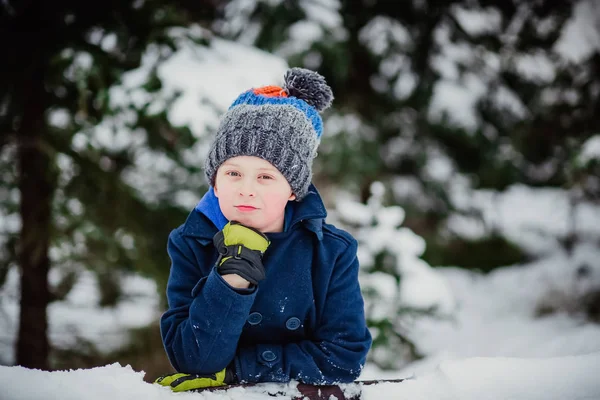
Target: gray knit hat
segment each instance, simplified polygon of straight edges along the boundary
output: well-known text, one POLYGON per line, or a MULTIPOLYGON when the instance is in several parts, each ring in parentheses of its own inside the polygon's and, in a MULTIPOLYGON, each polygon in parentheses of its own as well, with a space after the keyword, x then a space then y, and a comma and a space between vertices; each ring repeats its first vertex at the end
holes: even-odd
POLYGON ((223 117, 217 130, 216 137, 210 149, 205 165, 205 172, 210 184, 214 186, 216 173, 220 165, 228 159, 237 156, 255 156, 266 160, 278 169, 287 180, 299 201, 307 194, 312 177, 312 162, 316 155, 322 132, 322 122, 319 112, 329 107, 333 99, 333 93, 323 77, 316 72, 300 68, 292 68, 286 72, 283 87, 269 86, 249 90, 241 94, 233 103, 223 117))

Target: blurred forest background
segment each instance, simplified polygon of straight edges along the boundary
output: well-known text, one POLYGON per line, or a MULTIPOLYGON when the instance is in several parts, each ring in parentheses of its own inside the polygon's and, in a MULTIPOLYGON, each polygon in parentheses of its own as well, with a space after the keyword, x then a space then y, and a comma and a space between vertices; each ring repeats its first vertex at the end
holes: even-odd
MULTIPOLYGON (((592 0, 451 0, 363 1, 323 0, 192 0, 124 0, 104 2, 3 0, 0 4, 0 319, 0 363, 47 369, 89 367, 117 361, 146 371, 149 380, 170 369, 160 341, 156 312, 165 308, 164 290, 170 267, 165 245, 170 230, 180 225, 207 188, 202 169, 204 155, 220 113, 246 86, 234 80, 246 75, 257 84, 280 84, 287 65, 313 69, 325 76, 335 95, 333 107, 324 114, 325 132, 315 167, 315 183, 330 206, 332 218, 359 237, 378 223, 372 218, 360 221, 335 210, 340 198, 351 199, 354 205, 378 204, 381 209, 404 210, 405 216, 393 220, 423 239, 426 247, 415 256, 431 267, 456 266, 488 273, 497 268, 534 261, 556 250, 571 255, 582 245, 600 251, 600 4, 592 0), (156 296, 143 298, 155 313, 146 320, 135 306, 122 311, 128 320, 145 320, 127 329, 128 339, 104 349, 87 336, 50 326, 49 315, 54 306, 85 295, 82 282, 92 282, 98 310, 113 310, 134 299, 141 280, 156 296), (526 228, 504 224, 513 215, 527 216, 542 210, 546 223, 526 228), (228 68, 184 68, 181 55, 193 50, 195 62, 221 60, 228 68), (183 86, 170 83, 178 69, 183 86), (557 203, 539 205, 549 194, 557 203), (521 200, 503 202, 511 193, 521 200), (212 83, 212 90, 195 90, 212 83)), ((369 314, 369 324, 377 333, 371 360, 382 368, 397 368, 398 357, 386 357, 382 354, 405 354, 404 361, 419 358, 419 350, 393 319, 408 313, 437 313, 437 307, 404 307, 398 303, 393 316, 369 314)), ((392 275, 401 291, 402 273, 390 259, 394 252, 380 248, 365 259, 364 276, 375 273, 392 275)), ((600 321, 600 291, 584 293, 569 309, 600 321)), ((595 266, 574 260, 570 267, 579 280, 590 276, 595 266)), ((90 330, 109 322, 83 313, 79 317, 90 330)), ((539 309, 540 314, 553 312, 563 305, 551 304, 539 309)), ((365 296, 377 296, 377 285, 365 285, 365 296)))

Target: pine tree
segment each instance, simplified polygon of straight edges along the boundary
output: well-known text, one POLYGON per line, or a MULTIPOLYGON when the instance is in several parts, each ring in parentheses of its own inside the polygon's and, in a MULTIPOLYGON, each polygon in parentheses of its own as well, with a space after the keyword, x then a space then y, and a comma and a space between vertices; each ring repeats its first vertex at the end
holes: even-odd
POLYGON ((363 204, 369 199, 372 182, 382 181, 391 189, 384 203, 401 205, 407 212, 406 225, 427 240, 427 250, 422 257, 432 265, 455 265, 488 269, 523 261, 528 254, 490 225, 485 237, 473 241, 448 231, 448 217, 462 215, 477 218, 477 213, 457 201, 454 192, 488 189, 500 192, 514 184, 563 188, 585 201, 598 201, 600 190, 592 173, 595 163, 577 163, 580 146, 600 131, 598 115, 600 104, 600 56, 598 46, 588 45, 588 52, 571 58, 565 48, 571 45, 565 38, 570 22, 580 12, 598 16, 596 3, 584 0, 559 2, 547 1, 457 0, 442 2, 426 1, 366 1, 230 2, 217 31, 285 57, 291 65, 315 69, 326 77, 336 97, 331 111, 325 116, 325 133, 316 162, 317 180, 321 187, 336 186, 360 195, 363 204))
POLYGON ((326 131, 317 161, 317 179, 353 190, 366 201, 371 183, 380 179, 394 190, 390 201, 406 208, 408 213, 407 225, 427 238, 431 250, 425 255, 430 262, 478 264, 487 269, 523 260, 523 252, 490 229, 489 242, 467 243, 471 254, 486 255, 472 260, 463 251, 458 259, 452 257, 453 252, 463 246, 457 237, 459 248, 451 249, 452 243, 440 241, 447 217, 457 212, 470 214, 451 198, 457 183, 472 189, 502 190, 517 183, 538 187, 547 186, 570 188, 577 183, 571 169, 578 148, 598 130, 598 71, 600 58, 597 48, 587 45, 592 50, 580 59, 566 58, 563 41, 567 24, 576 11, 593 14, 598 7, 586 0, 560 2, 492 1, 455 0, 446 2, 422 1, 389 2, 333 1, 271 2, 259 1, 252 5, 236 1, 230 3, 218 28, 220 32, 285 57, 292 65, 316 69, 327 78, 335 93, 334 108, 326 117, 326 131))
MULTIPOLYGON (((0 211, 6 218, 21 219, 20 229, 5 232, 0 260, 2 283, 10 266, 18 265, 21 273, 20 322, 16 351, 16 363, 27 367, 50 369, 46 310, 49 303, 64 296, 73 284, 79 268, 89 268, 98 275, 102 290, 102 305, 110 305, 119 300, 119 274, 124 270, 137 270, 165 281, 169 263, 163 246, 172 220, 184 218, 185 214, 172 198, 179 189, 176 178, 194 173, 198 167, 186 165, 181 151, 195 143, 189 129, 170 126, 165 111, 156 113, 145 104, 128 101, 116 106, 109 88, 121 81, 126 72, 139 66, 143 55, 154 49, 158 59, 168 56, 174 47, 170 29, 199 21, 211 21, 216 9, 212 2, 192 1, 164 2, 159 0, 92 3, 63 0, 54 2, 3 2, 0 8, 0 53, 3 59, 0 69, 0 173, 2 177, 0 211), (155 187, 156 197, 148 198, 133 183, 136 154, 142 147, 163 155, 174 167, 162 176, 162 182, 172 182, 168 187, 155 187), (125 139, 138 142, 120 146, 117 141, 124 128, 137 128, 135 137, 125 139), (60 267, 61 282, 52 288, 47 281, 51 266, 60 267), (98 143, 98 137, 105 137, 107 143, 98 143), (107 129, 102 136, 96 130, 107 129)), ((161 86, 155 70, 150 72, 144 87, 149 96, 161 86)))

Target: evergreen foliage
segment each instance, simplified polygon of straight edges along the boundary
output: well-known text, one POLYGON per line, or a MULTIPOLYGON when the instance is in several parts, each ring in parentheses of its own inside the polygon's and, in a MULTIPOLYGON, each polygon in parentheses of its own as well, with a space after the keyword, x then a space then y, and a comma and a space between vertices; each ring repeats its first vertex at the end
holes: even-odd
MULTIPOLYGON (((91 3, 64 0, 53 2, 3 2, 0 8, 0 52, 3 58, 0 75, 0 159, 2 176, 0 213, 16 223, 2 224, 3 236, 0 267, 2 282, 9 267, 19 264, 21 271, 21 320, 16 363, 31 367, 48 368, 46 306, 54 299, 65 298, 80 269, 89 269, 98 274, 102 294, 101 306, 115 305, 122 295, 119 286, 119 271, 137 271, 165 283, 168 273, 165 241, 174 221, 181 221, 188 214, 173 200, 181 186, 182 170, 190 174, 198 172, 198 166, 186 165, 181 153, 196 141, 188 128, 171 126, 165 112, 150 110, 149 102, 119 101, 110 88, 123 83, 126 72, 139 67, 144 56, 155 55, 155 64, 168 57, 174 47, 172 29, 213 19, 215 12, 213 3, 198 1, 120 1, 105 3, 91 3), (164 171, 160 182, 148 182, 154 195, 151 199, 135 184, 139 156, 149 152, 159 154, 174 167, 164 171), (59 283, 50 287, 47 277, 51 266, 58 269, 59 283), (158 186, 165 181, 174 184, 158 186)), ((152 72, 141 84, 151 100, 161 81, 152 72)))
MULTIPOLYGON (((404 206, 408 213, 407 225, 433 245, 429 259, 442 264, 475 265, 481 257, 469 259, 470 255, 452 247, 473 244, 465 238, 447 240, 446 219, 455 212, 473 215, 454 201, 451 194, 458 177, 471 189, 503 190, 517 183, 538 187, 558 187, 570 190, 579 201, 599 201, 599 182, 590 168, 575 163, 581 144, 600 131, 597 115, 600 107, 600 52, 595 44, 587 44, 589 52, 574 56, 565 47, 576 45, 586 48, 586 43, 562 42, 569 20, 577 12, 589 13, 598 29, 600 16, 597 5, 586 1, 481 1, 332 1, 287 2, 257 1, 253 6, 241 1, 230 1, 218 32, 283 56, 294 66, 316 69, 327 78, 336 96, 317 164, 321 180, 361 193, 363 202, 368 199, 371 182, 383 181, 395 191, 392 202, 404 206)), ((486 269, 524 260, 528 256, 513 246, 512 257, 500 251, 487 253, 486 269)), ((492 247, 498 239, 493 227, 489 227, 485 246, 492 247)))
MULTIPOLYGON (((539 188, 562 188, 568 191, 573 202, 600 202, 600 160, 584 156, 581 147, 600 132, 600 53, 597 46, 582 44, 583 52, 569 51, 564 36, 573 15, 584 12, 600 27, 600 6, 589 0, 548 1, 460 0, 369 1, 307 0, 302 1, 232 0, 219 9, 215 2, 196 0, 132 0, 94 3, 66 0, 39 2, 6 0, 0 4, 0 211, 0 286, 10 268, 22 268, 21 341, 16 363, 37 368, 49 368, 45 308, 50 302, 65 299, 83 269, 94 270, 101 288, 101 306, 115 306, 124 295, 118 281, 122 273, 138 272, 157 280, 161 294, 167 279, 169 261, 165 249, 167 233, 190 212, 177 199, 189 192, 199 198, 206 188, 200 162, 191 162, 186 151, 201 144, 188 126, 173 126, 167 111, 181 93, 163 97, 159 66, 172 55, 182 37, 204 47, 211 41, 205 30, 187 28, 196 23, 211 32, 282 56, 293 66, 313 69, 324 75, 336 98, 324 115, 325 129, 314 171, 319 188, 340 188, 359 195, 361 203, 368 203, 374 182, 383 182, 389 189, 379 205, 401 206, 406 212, 405 227, 426 239, 427 247, 418 257, 432 265, 456 265, 485 271, 526 260, 532 255, 489 225, 481 238, 462 237, 449 229, 448 218, 458 215, 477 220, 481 216, 455 199, 456 187, 502 191, 516 184, 539 188), (52 285, 47 284, 50 270, 58 277, 52 285)), ((383 367, 398 367, 396 362, 420 357, 401 324, 406 317, 438 310, 407 308, 396 302, 392 313, 369 317, 370 326, 377 332, 372 359, 383 367), (404 358, 390 359, 388 350, 408 349, 404 358)), ((403 277, 397 256, 382 248, 364 263, 364 276, 386 279, 399 291, 403 277)), ((575 227, 559 241, 567 251, 584 238, 575 227)), ((366 287, 365 297, 375 305, 381 294, 366 287)), ((369 232, 378 226, 372 221, 355 229, 369 232)))

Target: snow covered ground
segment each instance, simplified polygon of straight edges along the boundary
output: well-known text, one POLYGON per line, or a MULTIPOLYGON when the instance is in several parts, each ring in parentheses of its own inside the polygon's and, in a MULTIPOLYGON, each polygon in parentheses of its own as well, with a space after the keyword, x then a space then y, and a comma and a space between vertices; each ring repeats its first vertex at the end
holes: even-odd
MULTIPOLYGON (((361 399, 366 400, 402 399, 473 400, 498 399, 529 400, 599 399, 600 395, 600 382, 597 378, 597 369, 600 364, 600 353, 557 358, 537 359, 503 358, 475 358, 444 362, 431 372, 400 383, 390 383, 363 387, 361 399)), ((66 400, 144 399, 148 400, 171 399, 212 399, 216 400, 261 399, 274 399, 264 391, 280 392, 282 388, 268 383, 260 389, 252 388, 236 388, 218 393, 173 393, 167 388, 143 382, 143 373, 134 371, 129 366, 123 367, 117 364, 85 370, 48 372, 17 367, 0 367, 0 383, 3 389, 3 400, 57 399, 66 400)), ((291 382, 277 398, 291 398, 299 393, 291 382)), ((352 387, 352 393, 356 393, 356 389, 352 387)))

